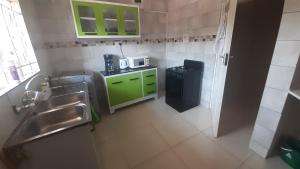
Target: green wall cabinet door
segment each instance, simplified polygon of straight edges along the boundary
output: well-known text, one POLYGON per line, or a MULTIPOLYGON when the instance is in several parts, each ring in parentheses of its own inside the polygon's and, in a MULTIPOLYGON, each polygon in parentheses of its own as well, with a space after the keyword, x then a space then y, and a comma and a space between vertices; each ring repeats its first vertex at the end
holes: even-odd
POLYGON ((76 1, 72 1, 73 8, 74 12, 75 20, 75 25, 77 29, 79 36, 89 36, 94 35, 92 36, 99 35, 100 35, 100 19, 98 16, 98 8, 99 8, 98 4, 91 3, 85 2, 76 1))
POLYGON ((121 34, 124 35, 137 35, 141 34, 139 32, 140 30, 139 26, 140 21, 138 8, 132 7, 120 7, 121 25, 121 34))
POLYGON ((80 38, 114 38, 123 37, 121 38, 130 37, 140 37, 140 19, 139 8, 138 6, 128 5, 116 3, 103 2, 99 1, 92 2, 88 2, 77 0, 71 0, 72 4, 75 24, 77 31, 77 36, 80 38))
POLYGON ((101 5, 100 15, 102 20, 101 25, 101 35, 119 35, 120 33, 120 18, 119 7, 115 5, 101 4, 100 7, 101 5))

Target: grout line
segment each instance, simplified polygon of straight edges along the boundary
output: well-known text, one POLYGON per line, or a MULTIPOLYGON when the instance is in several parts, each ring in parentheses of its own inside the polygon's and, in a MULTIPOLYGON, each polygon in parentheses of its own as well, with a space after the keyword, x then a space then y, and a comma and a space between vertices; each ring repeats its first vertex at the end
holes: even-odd
POLYGON ((171 149, 171 151, 183 164, 187 169, 191 169, 183 159, 178 155, 177 154, 174 149, 171 149))
MULTIPOLYGON (((207 138, 217 145, 219 147, 225 152, 233 157, 237 160, 241 162, 243 162, 243 160, 238 157, 234 154, 226 149, 221 143, 220 143, 216 141, 220 138, 217 138, 213 139, 206 134, 202 132, 200 133, 202 134, 207 138)), ((247 156, 246 160, 248 158, 247 156)))

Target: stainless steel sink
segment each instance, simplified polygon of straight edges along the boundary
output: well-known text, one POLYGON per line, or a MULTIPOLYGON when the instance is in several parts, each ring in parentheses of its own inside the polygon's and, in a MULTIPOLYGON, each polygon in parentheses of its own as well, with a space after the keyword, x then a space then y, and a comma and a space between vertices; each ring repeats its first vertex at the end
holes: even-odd
POLYGON ((57 87, 52 91, 55 91, 48 101, 41 103, 37 105, 31 110, 29 114, 17 128, 8 141, 7 140, 6 146, 12 146, 22 144, 45 136, 50 135, 63 130, 88 123, 91 121, 91 113, 89 105, 89 99, 88 92, 86 84, 81 84, 74 87, 68 88, 67 86, 61 87, 57 87))
POLYGON ((87 111, 87 106, 84 104, 79 103, 79 104, 73 106, 69 106, 58 109, 55 109, 44 112, 31 116, 25 123, 25 127, 20 130, 19 136, 21 137, 17 139, 23 139, 24 141, 28 141, 34 139, 44 136, 44 134, 51 134, 51 133, 60 131, 77 125, 83 120, 88 120, 88 118, 85 112, 87 111))
POLYGON ((50 97, 48 101, 47 102, 43 102, 36 106, 33 113, 35 114, 33 115, 40 113, 45 112, 45 111, 61 107, 64 107, 78 104, 79 103, 85 103, 87 98, 86 97, 87 93, 83 91, 78 92, 72 93, 60 95, 50 97))

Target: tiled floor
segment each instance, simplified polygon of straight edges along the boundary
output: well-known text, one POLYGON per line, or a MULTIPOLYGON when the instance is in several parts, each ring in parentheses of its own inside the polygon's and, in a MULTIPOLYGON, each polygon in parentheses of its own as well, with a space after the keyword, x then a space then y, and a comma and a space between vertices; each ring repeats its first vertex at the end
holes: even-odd
POLYGON ((94 135, 98 153, 99 162, 101 165, 102 169, 289 169, 278 157, 265 160, 257 155, 248 148, 249 141, 252 129, 248 127, 226 136, 216 139, 211 136, 211 112, 201 106, 180 114, 165 104, 163 96, 157 100, 151 100, 143 103, 128 107, 118 111, 113 115, 104 117, 103 121, 98 125, 94 135))

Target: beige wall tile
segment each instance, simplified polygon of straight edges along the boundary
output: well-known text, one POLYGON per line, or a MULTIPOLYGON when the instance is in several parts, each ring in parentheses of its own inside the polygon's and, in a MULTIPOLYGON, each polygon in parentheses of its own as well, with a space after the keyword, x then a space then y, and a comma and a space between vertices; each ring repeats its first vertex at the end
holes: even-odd
POLYGON ((294 75, 295 69, 296 68, 291 67, 287 67, 271 65, 269 71, 269 73, 267 79, 266 86, 273 88, 279 89, 285 91, 289 91, 292 80, 294 75))
POLYGON ((280 28, 278 36, 278 40, 300 40, 300 12, 296 12, 298 13, 287 13, 283 14, 280 28))
POLYGON ((300 11, 300 1, 298 0, 285 0, 284 11, 285 12, 291 12, 300 11))
POLYGON ((275 48, 273 57, 272 61, 272 65, 296 67, 297 62, 300 55, 300 42, 298 41, 277 41, 275 48))
POLYGON ((261 106, 268 108, 275 111, 279 113, 281 113, 283 109, 287 96, 287 92, 276 89, 271 88, 267 87, 266 87, 264 91, 263 98, 262 96, 261 106))
POLYGON ((281 113, 280 115, 279 113, 269 109, 268 108, 260 107, 256 121, 256 123, 264 127, 273 131, 274 132, 276 132, 279 121, 281 117, 281 113))

